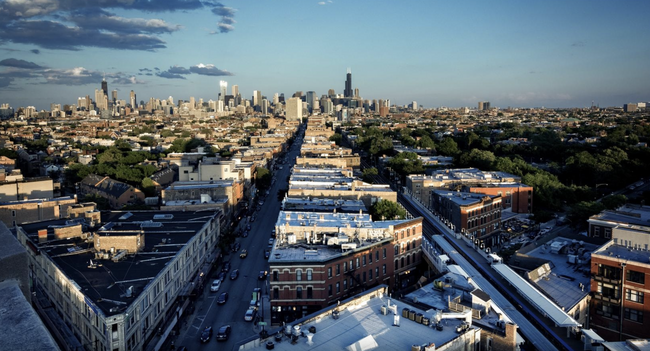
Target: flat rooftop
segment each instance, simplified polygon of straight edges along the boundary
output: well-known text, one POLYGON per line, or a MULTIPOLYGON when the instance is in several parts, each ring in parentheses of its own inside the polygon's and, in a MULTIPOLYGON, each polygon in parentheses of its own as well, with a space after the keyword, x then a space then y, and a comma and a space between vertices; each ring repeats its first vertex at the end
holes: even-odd
POLYGON ((596 220, 641 226, 650 227, 650 206, 632 206, 626 205, 614 211, 604 211, 599 214, 590 217, 590 220, 596 220))
MULTIPOLYGON (((441 323, 444 329, 440 332, 433 328, 402 317, 401 313, 404 308, 420 313, 430 319, 433 315, 433 311, 424 311, 400 301, 391 299, 387 296, 378 296, 362 300, 353 305, 354 297, 350 303, 343 302, 339 308, 339 319, 332 318, 331 311, 338 306, 334 306, 306 317, 299 323, 291 324, 301 326, 301 331, 307 333, 310 326, 316 327, 316 332, 312 337, 313 345, 308 345, 306 337, 299 337, 297 344, 292 344, 285 335, 281 342, 275 342, 275 350, 283 351, 308 350, 370 350, 357 345, 349 347, 365 338, 372 338, 377 345, 377 350, 410 350, 412 345, 427 345, 434 343, 437 348, 459 337, 454 328, 461 324, 461 320, 453 319, 444 319, 441 323), (393 325, 394 317, 391 311, 386 315, 381 314, 381 307, 388 304, 389 300, 391 305, 396 305, 398 314, 400 318, 399 327, 393 325)), ((253 350, 262 350, 267 348, 263 342, 253 350)), ((272 336, 267 340, 275 340, 272 336)))
POLYGON ((465 205, 470 205, 475 203, 479 203, 483 198, 488 197, 493 199, 499 196, 495 195, 490 195, 478 193, 462 192, 458 192, 442 190, 433 190, 438 195, 444 197, 457 204, 462 206, 465 205))
POLYGON ((52 260, 88 299, 106 315, 119 313, 130 304, 176 255, 194 235, 198 233, 209 220, 215 216, 215 211, 186 212, 180 211, 152 211, 114 212, 102 212, 102 227, 94 235, 131 235, 144 231, 144 249, 134 255, 128 255, 122 260, 115 262, 110 259, 96 259, 93 242, 77 238, 66 240, 55 240, 50 237, 48 241, 39 243, 38 230, 51 226, 64 225, 66 220, 40 222, 21 226, 39 250, 49 256, 52 260), (126 290, 133 285, 133 293, 131 299, 125 296, 126 290), (98 266, 91 268, 90 263, 91 259, 98 266))
POLYGON ((613 244, 609 246, 606 245, 597 251, 594 252, 594 254, 602 255, 629 261, 647 264, 649 263, 648 257, 650 256, 650 252, 643 250, 635 250, 628 247, 621 245, 613 244))
MULTIPOLYGON (((588 295, 590 283, 589 263, 588 259, 584 264, 570 263, 568 257, 568 253, 553 253, 550 248, 553 244, 558 245, 571 246, 576 244, 573 240, 561 237, 557 237, 551 241, 527 253, 530 256, 545 260, 551 263, 551 271, 535 280, 535 284, 548 296, 561 307, 569 310, 588 295), (584 289, 580 287, 580 284, 584 285, 584 289)), ((582 243, 581 247, 585 249, 583 255, 585 258, 598 249, 597 245, 586 243, 582 243)))
POLYGON ((357 213, 360 211, 366 212, 367 210, 362 200, 339 200, 323 198, 310 198, 288 197, 283 200, 282 207, 283 210, 292 211, 305 211, 332 212, 335 208, 337 212, 352 213, 357 213))

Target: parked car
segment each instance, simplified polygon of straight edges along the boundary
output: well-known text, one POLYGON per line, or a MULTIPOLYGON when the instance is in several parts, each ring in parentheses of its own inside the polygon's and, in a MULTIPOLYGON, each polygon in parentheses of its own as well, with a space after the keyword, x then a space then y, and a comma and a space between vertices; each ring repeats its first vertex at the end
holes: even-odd
POLYGON ((268 272, 266 271, 260 271, 258 277, 259 280, 263 280, 266 279, 268 272))
POLYGON ((237 279, 239 275, 239 271, 240 270, 236 269, 232 271, 230 275, 230 279, 233 280, 237 279))
POLYGON ((228 298, 228 293, 226 292, 222 292, 217 299, 217 304, 225 304, 227 302, 228 298))
POLYGON ((225 278, 227 273, 225 271, 221 271, 223 272, 220 272, 218 276, 218 280, 223 281, 225 278))
POLYGON ((213 330, 211 326, 207 326, 202 332, 200 337, 200 341, 203 343, 207 343, 209 341, 213 334, 213 330))
POLYGON ((231 332, 231 326, 229 325, 224 325, 219 328, 218 332, 216 337, 217 341, 227 341, 231 332))
POLYGON ((248 237, 249 233, 248 229, 247 231, 246 229, 245 232, 244 230, 241 236, 245 238, 248 237))
POLYGON ((268 249, 264 251, 264 255, 265 259, 269 259, 270 255, 270 249, 269 251, 268 249))
POLYGON ((242 258, 243 259, 247 257, 248 253, 246 249, 243 249, 240 254, 240 258, 242 258))
POLYGON ((255 307, 251 307, 246 311, 245 315, 244 320, 249 322, 252 321, 257 313, 257 309, 255 307))
POLYGON ((246 230, 250 230, 249 231, 251 230, 251 225, 249 224, 246 225, 246 230))
POLYGON ((232 252, 236 252, 240 250, 241 246, 242 245, 238 242, 237 242, 233 244, 231 250, 232 252))
POLYGON ((274 241, 273 237, 272 239, 271 237, 268 242, 268 245, 271 246, 273 245, 274 241))
POLYGON ((220 288, 221 284, 221 280, 216 279, 218 280, 214 280, 211 285, 211 292, 217 292, 220 288))

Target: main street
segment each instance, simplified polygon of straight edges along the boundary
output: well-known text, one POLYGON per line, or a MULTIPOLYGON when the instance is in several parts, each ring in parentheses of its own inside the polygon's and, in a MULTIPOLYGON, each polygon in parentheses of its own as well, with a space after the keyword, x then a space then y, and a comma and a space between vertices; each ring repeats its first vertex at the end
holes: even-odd
POLYGON ((194 313, 187 318, 182 325, 180 334, 175 341, 176 350, 182 345, 190 350, 212 349, 235 350, 242 341, 255 336, 262 330, 262 326, 257 326, 252 322, 244 322, 244 315, 249 306, 254 288, 262 288, 263 297, 259 312, 265 322, 270 322, 270 308, 269 304, 267 280, 258 280, 259 271, 268 271, 268 263, 264 256, 266 250, 280 210, 280 201, 277 197, 278 190, 288 188, 287 179, 291 172, 291 168, 300 149, 299 145, 302 138, 298 136, 295 142, 286 154, 286 162, 281 169, 272 172, 276 180, 272 185, 267 196, 262 195, 259 199, 264 201, 259 210, 254 213, 255 221, 249 222, 243 218, 240 227, 251 226, 248 238, 240 237, 236 239, 241 245, 241 249, 236 253, 230 252, 223 259, 232 263, 231 271, 238 268, 241 275, 235 280, 230 280, 228 272, 218 292, 211 292, 209 286, 221 270, 221 266, 214 270, 213 276, 206 280, 204 292, 197 298, 194 313), (216 334, 222 325, 231 325, 232 333, 228 341, 216 341, 216 334), (206 326, 212 326, 214 335, 207 344, 201 344, 199 339, 202 331, 206 326), (216 304, 217 297, 223 292, 228 292, 229 298, 225 304, 221 305, 216 304), (243 259, 238 257, 242 248, 248 250, 248 256, 243 259))

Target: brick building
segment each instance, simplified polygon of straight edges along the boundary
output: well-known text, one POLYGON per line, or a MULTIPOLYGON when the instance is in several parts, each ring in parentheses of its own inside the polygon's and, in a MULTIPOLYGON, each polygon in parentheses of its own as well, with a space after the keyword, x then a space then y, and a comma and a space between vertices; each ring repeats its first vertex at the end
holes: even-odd
POLYGON ((109 177, 105 177, 94 174, 90 174, 84 178, 81 182, 77 183, 77 193, 79 197, 83 199, 87 195, 95 195, 107 199, 109 206, 113 209, 119 209, 126 205, 144 201, 144 193, 140 190, 128 184, 112 179, 109 177))
POLYGON ((502 198, 498 195, 491 195, 463 192, 455 192, 440 190, 432 190, 431 193, 429 207, 434 211, 457 233, 467 233, 475 242, 480 248, 491 247, 500 243, 500 234, 501 222, 502 198))
POLYGON ((486 184, 480 184, 476 186, 470 186, 462 190, 469 192, 490 195, 499 195, 502 199, 501 203, 503 209, 509 209, 513 212, 518 213, 532 213, 533 207, 533 187, 519 183, 490 183, 486 184))
POLYGON ((308 212, 287 212, 281 211, 276 224, 277 240, 272 249, 269 261, 270 267, 269 293, 271 302, 272 324, 293 321, 375 286, 385 284, 395 291, 414 283, 421 276, 418 268, 421 258, 422 218, 409 220, 373 222, 367 214, 318 213, 308 212))

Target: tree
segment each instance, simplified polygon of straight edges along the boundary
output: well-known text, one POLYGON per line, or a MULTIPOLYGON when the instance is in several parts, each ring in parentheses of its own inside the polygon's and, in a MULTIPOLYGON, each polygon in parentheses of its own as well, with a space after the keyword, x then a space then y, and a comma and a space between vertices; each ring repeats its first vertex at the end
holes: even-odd
POLYGON ((341 144, 342 139, 342 135, 338 133, 336 133, 331 136, 330 135, 329 141, 334 141, 337 146, 340 146, 341 144))
POLYGON ((567 216, 571 222, 573 226, 582 227, 586 226, 586 222, 590 217, 603 211, 605 207, 602 203, 593 201, 589 202, 581 201, 571 207, 567 216))
POLYGON ((424 168, 422 162, 418 157, 416 153, 412 152, 402 152, 397 155, 389 160, 388 164, 392 169, 403 177, 409 174, 422 173, 424 172, 424 168))
POLYGON ((272 177, 270 171, 267 169, 263 167, 258 167, 257 170, 257 175, 255 180, 256 184, 256 186, 260 191, 264 191, 270 187, 272 181, 272 177))
POLYGON ((381 220, 406 219, 406 210, 401 207, 395 202, 388 200, 382 199, 371 206, 369 211, 375 221, 381 220))
POLYGON ((143 191, 147 197, 151 197, 156 195, 155 186, 155 184, 151 178, 146 177, 142 180, 141 184, 143 191))
POLYGON ((459 152, 458 146, 454 139, 450 137, 444 137, 441 143, 438 145, 437 150, 440 153, 447 156, 456 156, 459 152))
POLYGON ((363 181, 368 183, 372 183, 374 179, 375 178, 373 177, 378 175, 378 171, 375 167, 371 167, 369 168, 365 168, 363 171, 362 177, 363 181))
POLYGON ((614 210, 622 206, 627 202, 627 198, 626 196, 621 194, 616 194, 618 195, 611 195, 604 197, 601 201, 605 208, 610 210, 614 210))

